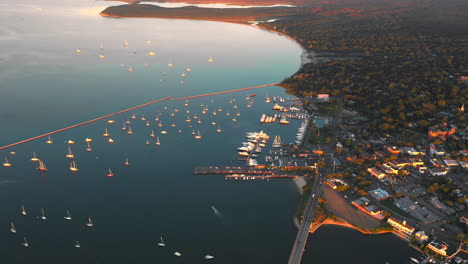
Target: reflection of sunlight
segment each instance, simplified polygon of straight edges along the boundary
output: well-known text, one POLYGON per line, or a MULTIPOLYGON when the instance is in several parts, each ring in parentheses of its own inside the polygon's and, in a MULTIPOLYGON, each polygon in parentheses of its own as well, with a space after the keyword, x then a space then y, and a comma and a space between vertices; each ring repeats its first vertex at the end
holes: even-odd
POLYGON ((95 16, 100 15, 98 14, 108 6, 94 6, 92 7, 87 7, 79 9, 78 12, 80 15, 87 16, 95 16))

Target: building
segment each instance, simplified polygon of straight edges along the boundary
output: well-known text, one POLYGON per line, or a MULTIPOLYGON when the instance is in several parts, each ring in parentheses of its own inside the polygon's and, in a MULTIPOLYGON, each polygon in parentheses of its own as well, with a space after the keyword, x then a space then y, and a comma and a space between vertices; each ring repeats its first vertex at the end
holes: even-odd
POLYGON ((323 102, 329 102, 329 94, 318 94, 317 96, 317 100, 323 102))
POLYGON ((432 250, 434 252, 443 256, 447 256, 447 252, 448 246, 444 243, 438 243, 434 241, 431 241, 428 245, 428 249, 432 250))
POLYGON ((444 162, 446 166, 450 167, 454 167, 459 166, 458 162, 456 160, 448 159, 444 159, 444 162))
POLYGON ((448 172, 449 171, 445 168, 437 167, 436 168, 432 168, 428 169, 429 174, 432 176, 443 176, 447 174, 448 172))
POLYGON ((372 175, 380 180, 387 176, 386 174, 382 172, 379 168, 375 167, 371 167, 373 168, 368 168, 367 171, 372 175))
POLYGON ((394 229, 396 231, 403 234, 408 238, 410 238, 415 230, 415 228, 408 225, 407 225, 406 221, 401 221, 393 217, 390 217, 387 221, 387 223, 391 225, 394 229))
POLYGON ((384 200, 391 196, 389 194, 387 191, 379 188, 374 190, 368 191, 370 192, 368 193, 376 199, 380 201, 380 200, 384 200))
POLYGON ((442 211, 448 215, 451 215, 455 214, 455 210, 454 209, 447 206, 441 202, 438 198, 439 197, 433 196, 435 197, 431 197, 430 201, 432 205, 438 209, 442 210, 442 211))
POLYGON ((417 242, 421 244, 425 243, 429 238, 425 232, 423 231, 419 231, 415 233, 414 236, 417 242))

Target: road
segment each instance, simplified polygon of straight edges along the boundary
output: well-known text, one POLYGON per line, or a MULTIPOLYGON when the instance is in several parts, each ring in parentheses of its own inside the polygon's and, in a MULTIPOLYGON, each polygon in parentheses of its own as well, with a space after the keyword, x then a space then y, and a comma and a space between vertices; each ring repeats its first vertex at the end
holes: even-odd
POLYGON ((321 176, 320 174, 315 178, 314 183, 310 198, 305 209, 303 219, 301 224, 293 246, 289 260, 288 264, 299 264, 301 261, 308 237, 310 226, 315 216, 315 212, 318 205, 318 197, 320 197, 322 191, 321 176))

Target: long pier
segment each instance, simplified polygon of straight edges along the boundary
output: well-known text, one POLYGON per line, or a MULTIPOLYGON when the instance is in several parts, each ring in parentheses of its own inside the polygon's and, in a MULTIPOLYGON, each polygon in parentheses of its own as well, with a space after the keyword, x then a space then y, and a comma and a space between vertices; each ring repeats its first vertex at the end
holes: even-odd
POLYGON ((187 99, 203 97, 216 95, 235 92, 248 90, 261 88, 271 86, 279 85, 279 83, 272 83, 274 84, 269 84, 257 86, 244 88, 232 90, 225 91, 212 93, 199 95, 191 96, 187 97, 177 98, 177 100, 183 100, 187 99))
POLYGON ((244 179, 251 180, 258 179, 281 178, 293 178, 298 177, 294 175, 284 174, 277 170, 259 169, 251 167, 195 167, 193 170, 193 175, 211 175, 209 174, 215 175, 220 174, 225 175, 225 179, 241 179, 246 180, 244 179))
POLYGON ((173 97, 171 96, 157 100, 153 101, 137 106, 133 107, 110 114, 90 120, 83 122, 70 126, 50 132, 37 136, 16 142, 2 147, 0 147, 0 150, 15 146, 21 144, 25 143, 54 134, 68 130, 74 128, 87 124, 94 122, 120 114, 136 109, 153 104, 166 100, 170 99, 173 97))

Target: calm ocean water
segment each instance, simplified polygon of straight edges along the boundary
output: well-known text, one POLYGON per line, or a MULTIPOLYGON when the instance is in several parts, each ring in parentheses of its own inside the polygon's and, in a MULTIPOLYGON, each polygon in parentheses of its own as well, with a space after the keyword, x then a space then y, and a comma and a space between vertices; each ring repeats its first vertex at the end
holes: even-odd
MULTIPOLYGON (((47 144, 41 139, 2 151, 1 158, 8 157, 13 166, 9 168, 0 167, 0 255, 1 263, 204 263, 203 255, 214 254, 216 263, 286 263, 296 233, 292 221, 298 198, 294 184, 288 180, 236 182, 224 180, 222 176, 192 176, 193 166, 239 165, 233 158, 246 132, 264 130, 272 136, 279 135, 287 142, 292 142, 300 122, 295 120, 288 126, 260 125, 258 121, 262 113, 269 112, 273 105, 264 103, 264 96, 286 96, 280 87, 270 87, 251 91, 190 100, 187 107, 184 101, 166 101, 114 117, 115 123, 110 125, 104 120, 51 136, 55 144, 47 144), (79 169, 79 173, 71 173, 68 168, 70 160, 65 157, 69 138, 77 143, 71 146, 79 169), (46 164, 49 172, 41 174, 30 160, 34 151, 46 164), (130 119, 133 132, 131 136, 121 129, 122 123, 130 119), (152 128, 160 137, 161 145, 157 147, 149 136, 152 128), (256 93, 253 107, 248 109, 245 97, 251 93, 256 93), (116 142, 110 145, 102 135, 106 127, 116 142), (85 138, 92 138, 93 152, 86 152, 85 138), (154 120, 156 113, 161 113, 164 127, 159 127, 154 120), (200 130, 203 138, 197 142, 191 133, 193 129, 200 130), (162 249, 156 246, 162 234, 168 247, 162 249), (92 229, 85 226, 87 217, 92 217, 95 225, 92 229), (11 220, 15 223, 17 234, 10 234, 9 227, 11 220), (29 240, 30 248, 20 246, 24 236, 29 240), (210 111, 203 116, 200 105, 208 105, 210 111), (45 210, 47 221, 39 219, 41 207, 45 210), (22 203, 27 208, 27 216, 19 214, 22 203), (69 222, 63 220, 68 209, 73 219, 69 222), (109 167, 115 173, 113 178, 105 177, 109 167), (223 216, 215 215, 211 207, 216 206, 223 216), (149 127, 140 119, 143 115, 151 122, 149 127), (193 121, 188 124, 186 111, 190 111, 193 121), (172 254, 178 250, 184 255, 178 259, 172 254), (231 120, 238 110, 240 114, 236 123, 231 120), (194 112, 203 122, 199 125, 193 117, 194 112), (123 165, 126 156, 131 164, 130 168, 123 165), (79 240, 82 248, 74 248, 75 240, 79 240), (174 118, 170 114, 175 108, 179 110, 174 118), (223 132, 215 132, 219 123, 223 132), (131 119, 132 112, 139 118, 131 119), (152 145, 144 144, 148 138, 152 145), (164 129, 169 134, 159 134, 164 129)), ((0 146, 167 96, 180 97, 278 82, 296 71, 299 65, 300 47, 286 38, 261 30, 240 25, 200 21, 152 19, 116 19, 102 18, 96 15, 108 2, 47 0, 42 2, 23 0, 0 5, 0 122, 0 146), (213 56, 214 63, 207 63, 208 56, 213 56), (122 45, 126 39, 129 47, 122 45)), ((414 252, 394 237, 376 238, 370 243, 368 238, 349 230, 325 228, 311 238, 312 246, 305 257, 305 263, 344 263, 328 256, 340 251, 349 263, 402 263, 414 252), (348 249, 351 242, 375 253, 363 261, 356 251, 348 249), (389 255, 388 247, 399 249, 389 255)), ((267 154, 265 150, 259 161, 267 154)))

